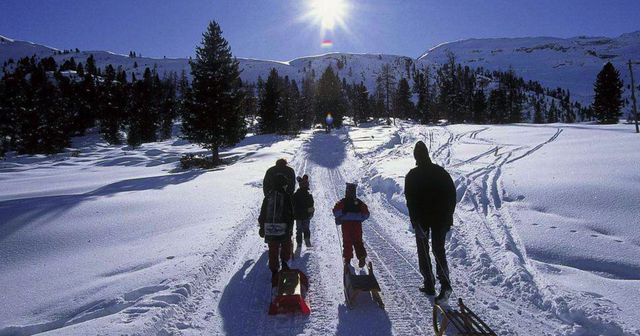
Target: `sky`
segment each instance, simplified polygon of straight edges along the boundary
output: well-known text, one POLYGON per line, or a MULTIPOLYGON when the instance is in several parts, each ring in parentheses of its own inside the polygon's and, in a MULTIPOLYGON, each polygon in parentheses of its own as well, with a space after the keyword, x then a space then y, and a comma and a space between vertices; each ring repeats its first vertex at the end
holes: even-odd
POLYGON ((158 57, 185 57, 194 55, 195 46, 201 42, 202 33, 211 19, 218 22, 235 56, 284 61, 299 57, 334 51, 368 53, 380 53, 418 57, 430 48, 444 42, 470 38, 541 36, 570 37, 582 35, 616 37, 623 33, 640 30, 640 1, 636 0, 344 0, 343 25, 336 25, 333 30, 323 28, 314 15, 309 15, 314 1, 337 1, 332 0, 66 0, 2 0, 0 7, 0 34, 10 38, 29 41, 62 49, 105 50, 126 54, 133 50, 145 56, 158 57), (326 49, 321 46, 323 38, 333 41, 332 47, 326 49))

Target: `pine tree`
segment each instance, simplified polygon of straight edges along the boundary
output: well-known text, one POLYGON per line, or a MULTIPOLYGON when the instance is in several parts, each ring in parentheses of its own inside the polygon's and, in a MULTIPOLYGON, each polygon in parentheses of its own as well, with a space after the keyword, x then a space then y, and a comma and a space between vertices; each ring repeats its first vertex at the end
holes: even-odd
POLYGON ((620 78, 620 73, 615 68, 611 62, 608 62, 603 68, 597 76, 594 86, 594 98, 593 109, 599 123, 605 123, 609 124, 614 123, 618 123, 619 119, 622 114, 621 109, 623 102, 621 98, 622 94, 622 89, 624 85, 620 78))
POLYGON ((333 70, 331 66, 328 66, 323 73, 320 78, 317 85, 316 106, 316 120, 323 121, 327 114, 331 114, 333 117, 333 123, 332 127, 340 128, 342 125, 342 120, 347 111, 347 104, 345 96, 341 86, 341 82, 338 76, 333 70))
POLYGON ((477 124, 481 124, 486 122, 487 98, 484 89, 480 88, 475 93, 473 97, 473 122, 477 124))
POLYGON ((551 102, 550 106, 547 112, 547 123, 557 123, 558 121, 558 110, 555 99, 552 99, 551 102))
POLYGON ((263 88, 262 99, 260 102, 260 115, 259 126, 260 132, 264 134, 271 133, 276 133, 278 129, 278 122, 282 121, 278 113, 281 111, 280 106, 282 102, 282 80, 275 68, 272 68, 266 81, 263 88))
POLYGON ((382 67, 378 85, 383 93, 384 97, 384 117, 387 118, 387 122, 390 123, 389 120, 393 117, 395 125, 395 116, 392 116, 392 104, 396 83, 396 79, 392 73, 390 64, 385 63, 382 67))
POLYGON ((432 122, 432 117, 431 108, 433 104, 433 99, 430 75, 430 67, 427 67, 425 73, 419 72, 413 77, 413 93, 417 94, 418 100, 416 106, 416 117, 423 125, 432 122))
POLYGON ((153 99, 154 93, 154 79, 151 71, 147 66, 143 76, 143 80, 132 83, 131 97, 131 101, 128 118, 129 130, 127 137, 127 144, 135 148, 144 143, 155 142, 157 139, 156 133, 157 127, 156 121, 157 117, 155 102, 153 99))
POLYGON ((105 75, 100 89, 99 106, 99 113, 97 117, 99 125, 99 131, 107 142, 113 145, 117 145, 121 143, 121 139, 120 132, 124 129, 125 121, 126 100, 121 99, 124 92, 123 88, 125 83, 121 83, 117 81, 117 75, 115 69, 109 64, 105 69, 105 75))
POLYGON ((300 113, 301 127, 307 129, 311 128, 315 118, 314 112, 315 100, 315 94, 316 86, 313 78, 310 72, 307 72, 301 83, 301 94, 299 108, 300 113))
POLYGON ((367 88, 361 80, 360 84, 354 84, 354 97, 352 105, 354 122, 357 126, 359 124, 367 121, 371 113, 369 92, 367 88))
POLYGON ((178 116, 179 108, 178 106, 179 102, 177 96, 177 76, 175 72, 171 72, 168 76, 164 77, 162 80, 157 82, 155 90, 158 92, 158 121, 159 135, 161 140, 165 140, 171 138, 172 135, 174 122, 178 116))
POLYGON ((541 99, 536 98, 534 104, 534 110, 533 123, 540 124, 544 123, 543 102, 541 99))
POLYGON ((508 106, 507 95, 503 89, 499 88, 491 91, 489 96, 488 103, 488 111, 489 119, 491 123, 499 124, 506 123, 508 117, 507 110, 508 106))
POLYGON ((213 163, 219 163, 219 146, 232 146, 244 138, 246 131, 242 112, 244 99, 238 61, 233 57, 228 43, 222 36, 222 32, 219 25, 215 21, 211 21, 207 30, 204 34, 201 46, 196 46, 196 60, 190 62, 192 78, 192 93, 187 105, 187 110, 183 118, 183 128, 184 138, 211 150, 213 163))
POLYGON ((406 78, 402 78, 398 83, 393 106, 394 112, 394 116, 400 118, 405 119, 410 118, 414 118, 415 112, 414 113, 415 107, 411 99, 412 98, 411 89, 408 82, 406 78))

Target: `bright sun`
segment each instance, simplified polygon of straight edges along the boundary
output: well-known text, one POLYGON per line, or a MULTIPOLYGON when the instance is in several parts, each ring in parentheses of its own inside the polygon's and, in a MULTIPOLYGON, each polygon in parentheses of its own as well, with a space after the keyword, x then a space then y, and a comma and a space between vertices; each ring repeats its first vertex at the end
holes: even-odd
POLYGON ((326 29, 332 30, 336 23, 342 24, 343 17, 346 13, 347 5, 343 0, 312 0, 311 6, 312 10, 311 14, 319 20, 323 28, 326 29))

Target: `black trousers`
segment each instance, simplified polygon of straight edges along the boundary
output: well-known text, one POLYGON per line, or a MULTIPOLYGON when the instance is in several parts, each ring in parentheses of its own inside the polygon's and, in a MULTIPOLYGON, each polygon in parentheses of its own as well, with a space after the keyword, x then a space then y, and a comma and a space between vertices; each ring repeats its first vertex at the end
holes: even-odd
POLYGON ((450 228, 445 226, 444 228, 426 229, 425 232, 425 237, 422 238, 416 235, 419 265, 420 271, 423 276, 425 286, 434 288, 435 283, 429 251, 428 237, 431 235, 433 253, 436 259, 436 274, 442 288, 451 288, 449 280, 449 271, 445 251, 445 245, 446 235, 450 228))

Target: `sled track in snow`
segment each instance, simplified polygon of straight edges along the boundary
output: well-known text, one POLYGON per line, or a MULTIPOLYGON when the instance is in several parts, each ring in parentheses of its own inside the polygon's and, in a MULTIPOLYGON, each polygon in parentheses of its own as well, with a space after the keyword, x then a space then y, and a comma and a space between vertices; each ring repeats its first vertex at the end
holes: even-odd
MULTIPOLYGON (((407 267, 413 267, 397 250, 397 249, 382 237, 375 229, 370 229, 377 234, 377 240, 367 231, 368 225, 363 224, 363 237, 369 259, 373 259, 374 268, 374 272, 382 289, 381 294, 385 306, 385 310, 389 315, 390 320, 394 322, 393 329, 396 334, 426 334, 426 329, 430 325, 425 314, 421 313, 419 304, 417 305, 402 284, 403 277, 399 276, 396 271, 402 263, 408 263, 407 267), (389 262, 397 262, 393 266, 389 267, 389 262), (424 329, 421 325, 427 326, 424 329)), ((338 191, 338 185, 344 184, 344 180, 339 172, 334 172, 331 176, 331 182, 336 200, 343 198, 338 191)), ((416 287, 412 288, 417 291, 416 287)))

